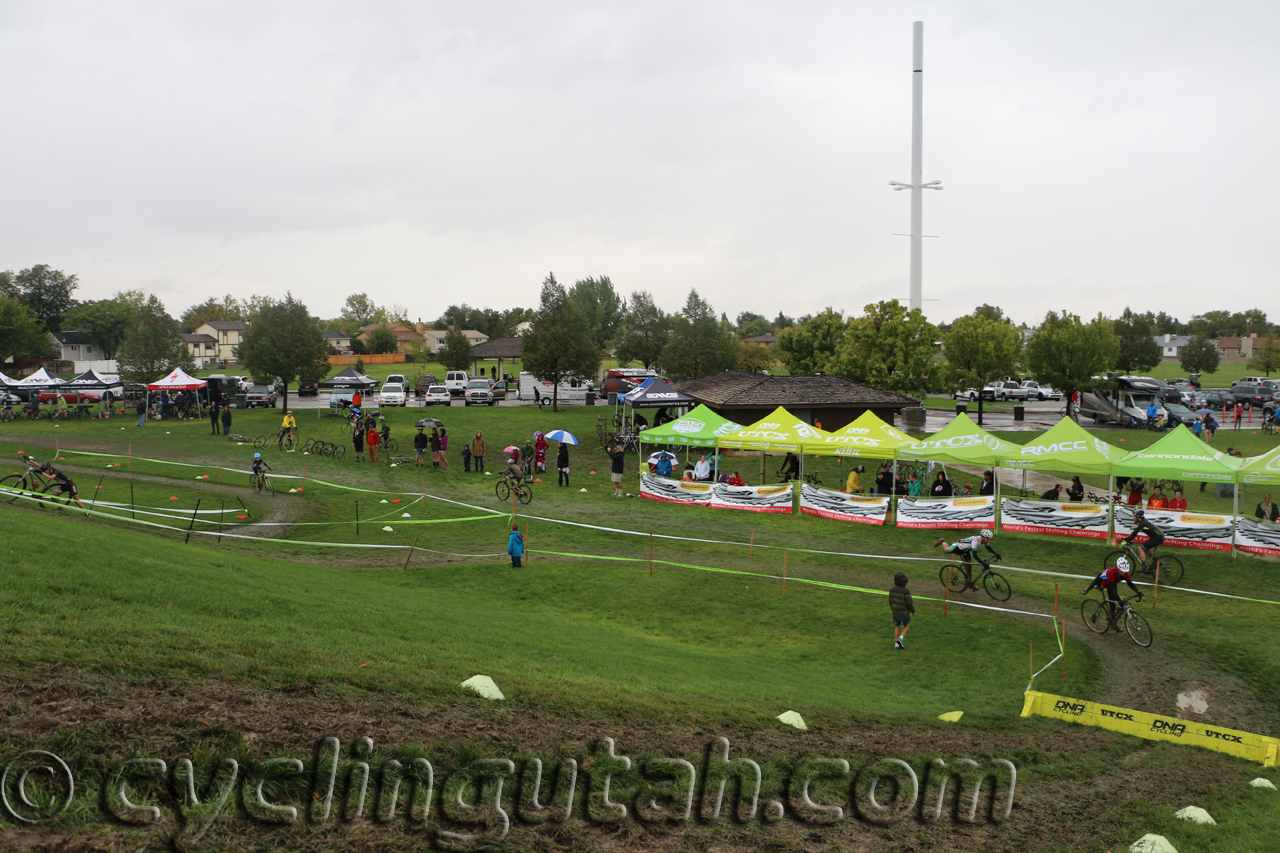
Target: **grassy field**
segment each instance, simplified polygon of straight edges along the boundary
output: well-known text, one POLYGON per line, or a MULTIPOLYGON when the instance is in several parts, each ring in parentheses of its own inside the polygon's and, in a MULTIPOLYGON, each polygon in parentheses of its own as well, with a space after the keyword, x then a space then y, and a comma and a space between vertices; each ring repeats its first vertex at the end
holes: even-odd
MULTIPOLYGON (((1259 372, 1244 365, 1222 364, 1216 372, 1202 375, 1200 381, 1203 388, 1229 388, 1233 382, 1250 375, 1259 375, 1259 372)), ((1189 374, 1176 363, 1161 363, 1151 370, 1147 375, 1167 381, 1176 378, 1185 377, 1189 374)))
MULTIPOLYGON (((266 450, 283 489, 272 499, 245 488, 252 449, 210 435, 206 422, 82 421, 8 425, 0 435, 0 453, 58 457, 89 499, 135 505, 168 531, 101 516, 89 520, 14 504, 0 505, 13 551, 0 584, 0 666, 8 691, 5 754, 45 748, 69 761, 86 793, 51 829, 11 831, 26 844, 57 839, 64 849, 138 849, 184 831, 165 791, 139 783, 135 799, 160 806, 167 816, 158 827, 134 827, 103 816, 99 795, 125 757, 190 757, 200 771, 229 756, 248 768, 278 755, 310 760, 319 737, 374 738, 374 771, 427 754, 444 780, 460 780, 476 758, 573 755, 600 769, 599 739, 609 735, 637 764, 614 779, 614 799, 642 806, 655 791, 675 803, 654 758, 677 755, 696 764, 719 734, 764 767, 763 798, 787 802, 786 820, 674 824, 662 819, 514 823, 506 849, 815 849, 1057 850, 1122 849, 1148 830, 1166 835, 1179 850, 1269 850, 1280 829, 1276 794, 1246 787, 1249 778, 1280 774, 1212 753, 1018 716, 1033 646, 1038 669, 1056 649, 1050 619, 1057 591, 1067 631, 1067 665, 1040 676, 1038 689, 1173 715, 1179 693, 1202 690, 1218 725, 1280 734, 1280 657, 1274 650, 1275 607, 1164 589, 1150 617, 1158 642, 1144 652, 1120 636, 1090 636, 1079 626, 1077 595, 1107 546, 1011 533, 997 538, 1015 594, 1001 612, 943 605, 930 533, 847 524, 806 516, 760 515, 609 498, 608 461, 594 446, 596 409, 500 408, 437 410, 452 435, 450 470, 393 468, 266 450), (902 758, 921 772, 931 757, 1011 758, 1018 766, 1017 809, 1005 823, 826 821, 804 805, 794 782, 814 757, 842 757, 856 768, 879 758, 902 758), (461 437, 484 431, 492 469, 502 447, 558 427, 578 434, 570 489, 545 476, 517 518, 533 552, 528 567, 513 570, 505 554, 510 508, 493 497, 493 477, 460 471, 461 437), (918 611, 905 653, 892 651, 885 591, 898 568, 910 573, 918 611), (507 700, 491 704, 458 686, 476 672, 493 676, 507 700), (244 524, 236 533, 270 538, 252 541, 206 536, 223 505, 244 524), (1192 803, 1208 808, 1220 825, 1213 832, 1175 820, 1172 811, 1192 803), (783 729, 773 717, 799 710, 810 731, 783 729), (953 709, 966 712, 958 725, 936 719, 953 709)), ((421 829, 366 820, 276 828, 240 815, 217 823, 209 849, 402 849, 427 844, 421 829)), ((1275 561, 1184 551, 1195 589, 1280 601, 1275 561)), ((234 429, 247 435, 273 432, 279 412, 237 412, 234 429)), ((337 419, 302 421, 302 436, 341 440, 337 419)), ((1250 455, 1272 447, 1270 438, 1244 430, 1230 441, 1250 455)), ((406 439, 418 410, 390 412, 394 435, 406 439)), ((1155 435, 1115 431, 1103 435, 1125 447, 1145 446, 1155 435)), ((280 780, 278 801, 307 805, 309 793, 280 780)), ((469 816, 442 803, 446 826, 465 832, 469 816)), ((833 461, 808 459, 832 483, 844 473, 833 461)), ((819 801, 842 796, 830 780, 814 788, 819 801)), ((1206 495, 1202 509, 1223 509, 1221 499, 1206 495)), ((746 470, 760 461, 728 458, 746 470)))

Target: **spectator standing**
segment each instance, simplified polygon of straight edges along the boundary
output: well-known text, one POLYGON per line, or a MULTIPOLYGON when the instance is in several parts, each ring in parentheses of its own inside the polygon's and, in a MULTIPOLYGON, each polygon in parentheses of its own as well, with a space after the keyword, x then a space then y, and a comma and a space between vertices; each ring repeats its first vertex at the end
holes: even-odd
POLYGON ((545 472, 546 458, 549 443, 545 436, 542 432, 537 432, 535 438, 535 445, 536 468, 539 473, 545 472))
POLYGON ((1204 420, 1203 415, 1194 419, 1192 425, 1192 432, 1197 438, 1201 438, 1203 436, 1204 426, 1204 420))
POLYGON ((216 403, 210 406, 210 415, 212 431, 211 434, 215 435, 219 434, 219 407, 216 403))
POLYGON ((512 566, 516 568, 522 567, 522 558, 525 548, 523 537, 519 530, 518 524, 513 522, 510 535, 509 534, 508 553, 511 558, 512 566))
POLYGON ((440 426, 439 447, 440 465, 447 471, 449 467, 447 456, 448 444, 448 438, 446 428, 440 426))
POLYGON ((846 482, 846 493, 851 494, 857 494, 861 493, 861 476, 862 466, 854 466, 850 472, 846 482))
POLYGON ((429 444, 428 440, 424 432, 424 426, 418 426, 416 435, 414 437, 415 459, 415 467, 422 467, 424 464, 425 454, 429 444))
POLYGON ((569 480, 570 470, 568 445, 564 442, 560 442, 558 447, 556 465, 558 472, 558 486, 569 486, 569 480))
POLYGON ((147 411, 146 396, 145 394, 139 398, 136 404, 136 411, 139 416, 138 427, 144 427, 147 411))
POLYGON ((1273 503, 1271 494, 1266 494, 1263 499, 1257 506, 1255 510, 1255 516, 1259 519, 1274 522, 1280 521, 1280 507, 1273 503))
POLYGON ((1136 477, 1130 479, 1127 485, 1129 492, 1128 505, 1133 506, 1141 506, 1142 500, 1146 490, 1146 482, 1140 477, 1136 477))
POLYGON ((1239 430, 1241 425, 1243 409, 1240 405, 1233 405, 1234 412, 1233 413, 1234 429, 1239 430))
POLYGON ((1212 442, 1219 425, 1211 413, 1206 413, 1204 417, 1205 427, 1204 432, 1206 442, 1212 442))
POLYGON ((1079 476, 1073 476, 1071 484, 1068 488, 1067 499, 1072 502, 1079 502, 1083 500, 1084 496, 1084 488, 1079 476))
POLYGON ((954 492, 952 485, 949 480, 945 477, 945 472, 940 470, 937 475, 931 491, 931 496, 935 498, 952 497, 954 492))
MULTIPOLYGON (((611 477, 614 487, 614 497, 620 498, 623 497, 622 485, 625 460, 625 454, 620 446, 615 445, 606 452, 612 462, 611 477)), ((690 472, 686 471, 686 479, 689 479, 690 472)))
POLYGON ((360 408, 363 400, 361 392, 357 390, 353 395, 351 402, 351 406, 354 408, 360 408))
POLYGON ((220 417, 224 435, 229 436, 232 423, 232 409, 230 405, 224 405, 220 417))
POLYGON ((365 428, 362 420, 357 420, 354 425, 352 438, 355 457, 355 461, 360 462, 365 461, 364 457, 365 451, 365 428))
POLYGON ((978 491, 981 496, 994 496, 994 481, 993 472, 989 470, 983 472, 983 480, 978 491))
POLYGON ((476 471, 482 473, 484 472, 485 443, 481 431, 477 430, 475 436, 471 442, 471 451, 472 459, 476 471))
POLYGON ((889 601, 894 627, 894 650, 905 650, 905 635, 909 628, 911 614, 915 613, 914 603, 908 587, 909 579, 905 572, 900 571, 895 574, 894 584, 889 593, 889 601))
POLYGON ((371 463, 376 464, 378 461, 378 449, 382 442, 382 437, 376 429, 370 429, 366 431, 366 442, 371 463))
POLYGON ((462 446, 461 454, 464 466, 464 472, 470 473, 471 469, 471 462, 472 456, 470 443, 467 443, 462 446))
POLYGON ((1181 490, 1175 490, 1174 497, 1168 503, 1168 509, 1172 511, 1187 511, 1187 503, 1181 490))
POLYGON ((160 418, 163 419, 169 417, 170 396, 167 390, 161 392, 160 409, 160 418))
POLYGON ((429 441, 433 468, 440 468, 440 441, 438 429, 433 427, 430 434, 429 441))
POLYGON ((918 498, 922 496, 924 487, 923 479, 918 474, 913 471, 909 476, 907 482, 907 496, 913 498, 918 498))

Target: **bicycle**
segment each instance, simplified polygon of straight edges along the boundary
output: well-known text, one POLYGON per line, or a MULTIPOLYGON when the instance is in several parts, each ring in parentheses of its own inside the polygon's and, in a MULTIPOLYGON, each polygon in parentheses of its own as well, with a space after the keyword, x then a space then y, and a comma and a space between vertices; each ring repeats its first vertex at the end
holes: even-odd
POLYGON ((56 511, 61 511, 72 503, 72 497, 68 494, 64 493, 62 484, 55 480, 46 484, 41 490, 41 496, 38 501, 40 509, 52 509, 56 511))
POLYGON ((260 450, 265 449, 270 445, 270 439, 266 436, 259 436, 252 441, 255 448, 260 450))
POLYGON ((1111 495, 1100 494, 1090 491, 1086 494, 1086 498, 1089 502, 1106 504, 1109 503, 1121 504, 1121 497, 1119 494, 1111 495))
POLYGON ((233 441, 239 444, 247 444, 254 443, 252 440, 240 434, 234 433, 230 433, 225 436, 229 441, 233 441))
POLYGON ((0 502, 11 503, 23 495, 37 495, 43 491, 43 485, 38 478, 35 468, 29 465, 28 471, 21 473, 13 473, 0 479, 0 502))
POLYGON ((0 409, 0 422, 13 422, 16 418, 10 406, 6 406, 2 409, 0 409))
POLYGON ((532 490, 530 485, 514 480, 508 474, 495 485, 495 492, 498 499, 505 502, 514 494, 516 499, 523 504, 530 504, 532 497, 532 490))
POLYGON ((296 449, 297 441, 293 431, 288 429, 282 429, 279 434, 277 440, 277 444, 278 448, 286 452, 292 452, 296 449))
POLYGON ((255 489, 260 493, 265 492, 270 496, 274 496, 275 492, 274 483, 268 474, 264 473, 258 475, 250 474, 250 487, 255 489))
POLYGON ((1169 585, 1176 585, 1183 579, 1184 567, 1179 558, 1159 553, 1151 555, 1150 565, 1145 565, 1139 560, 1137 552, 1137 543, 1126 543, 1123 548, 1108 553, 1104 558, 1104 569, 1113 568, 1120 557, 1127 557, 1131 567, 1131 574, 1156 575, 1156 564, 1160 566, 1160 580, 1169 585))
POLYGON ((1129 604, 1136 595, 1121 600, 1120 607, 1114 609, 1106 599, 1087 598, 1082 602, 1081 613, 1085 625, 1091 632, 1102 634, 1112 629, 1119 631, 1118 620, 1123 613, 1125 631, 1134 643, 1143 648, 1151 647, 1153 640, 1153 635, 1148 621, 1129 604))
MULTIPOLYGON (((992 570, 989 562, 978 559, 978 563, 983 569, 966 585, 964 579, 964 568, 959 564, 954 562, 946 564, 940 570, 939 579, 944 587, 949 587, 951 592, 963 593, 969 587, 977 589, 979 582, 990 597, 998 601, 1005 601, 1009 599, 1012 591, 1009 583, 1003 576, 992 570), (956 588, 956 578, 960 579, 960 587, 956 588)), ((997 561, 1001 557, 995 557, 992 562, 997 561)))
POLYGON ((393 438, 384 437, 382 443, 382 447, 385 452, 389 454, 395 454, 399 449, 399 441, 393 438))

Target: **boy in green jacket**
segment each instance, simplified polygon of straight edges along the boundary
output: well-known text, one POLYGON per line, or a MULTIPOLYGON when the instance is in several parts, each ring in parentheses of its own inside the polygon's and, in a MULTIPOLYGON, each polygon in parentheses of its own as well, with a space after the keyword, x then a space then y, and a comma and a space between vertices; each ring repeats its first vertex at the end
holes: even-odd
POLYGON ((894 625, 894 650, 905 650, 904 640, 910 623, 910 616, 915 613, 912 596, 907 588, 908 577, 904 571, 898 571, 894 579, 895 583, 889 593, 889 599, 894 625))

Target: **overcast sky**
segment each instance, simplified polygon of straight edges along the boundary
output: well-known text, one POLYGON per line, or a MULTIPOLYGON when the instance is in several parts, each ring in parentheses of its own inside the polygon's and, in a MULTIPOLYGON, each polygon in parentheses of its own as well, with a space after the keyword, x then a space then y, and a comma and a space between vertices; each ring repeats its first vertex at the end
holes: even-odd
POLYGON ((318 315, 335 316, 348 293, 363 291, 429 321, 451 302, 501 308, 533 305, 548 270, 564 282, 605 273, 622 292, 645 288, 672 311, 695 286, 718 311, 802 314, 907 295, 908 193, 891 191, 889 180, 910 180, 911 21, 925 21, 925 180, 942 179, 946 191, 926 194, 924 286, 929 319, 945 322, 987 301, 1032 324, 1049 309, 1117 313, 1127 305, 1188 317, 1203 310, 1260 307, 1277 316, 1275 263, 1280 181, 1280 4, 1273 2, 804 2, 800 3, 410 2, 0 2, 0 199, 0 270, 45 263, 80 276, 82 300, 137 286, 158 293, 174 315, 211 295, 296 294, 318 315))

